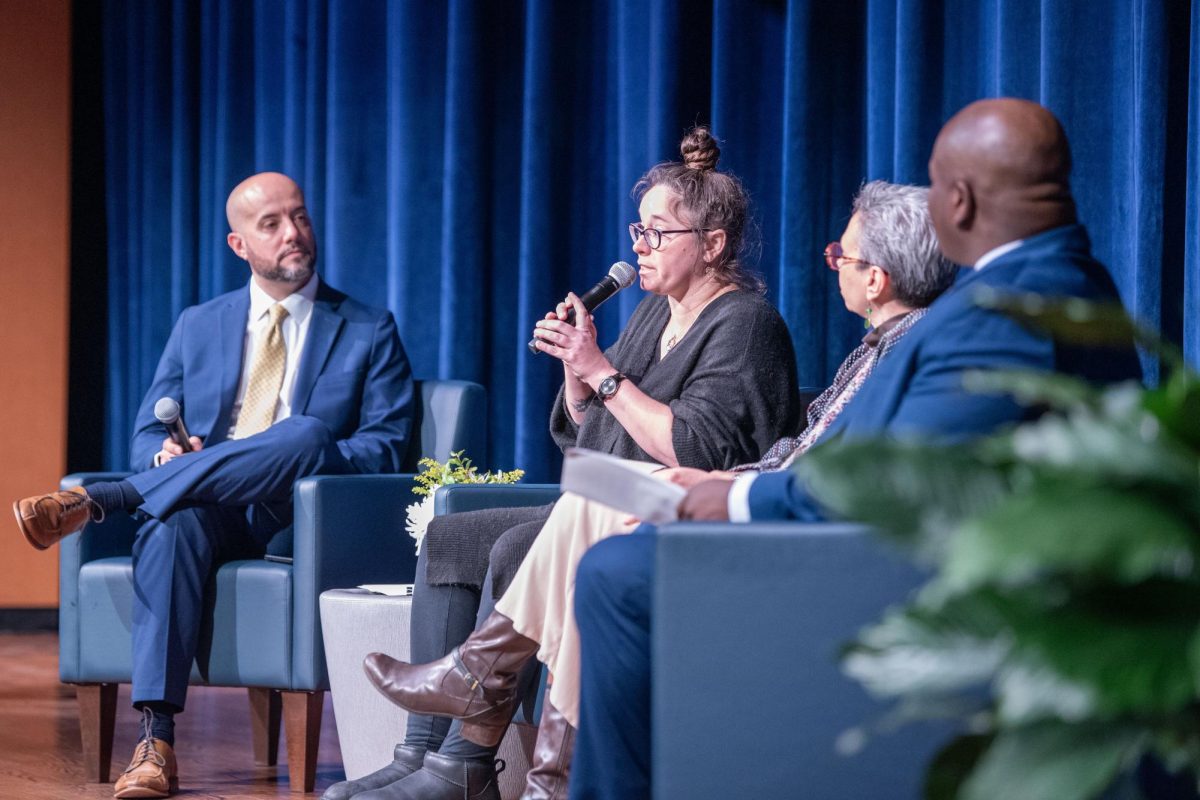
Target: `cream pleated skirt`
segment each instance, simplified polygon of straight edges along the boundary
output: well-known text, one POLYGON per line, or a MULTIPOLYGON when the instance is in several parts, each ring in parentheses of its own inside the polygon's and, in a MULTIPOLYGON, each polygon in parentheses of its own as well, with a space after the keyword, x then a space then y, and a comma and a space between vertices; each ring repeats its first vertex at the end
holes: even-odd
MULTIPOLYGON (((496 611, 511 619, 517 632, 540 643, 537 657, 548 668, 552 678, 549 700, 573 726, 578 727, 580 676, 580 644, 573 611, 576 567, 585 552, 595 543, 613 535, 630 533, 638 523, 629 519, 630 515, 572 493, 566 493, 559 500, 505 593, 497 602, 496 611)), ((648 474, 663 469, 659 464, 629 461, 628 465, 648 474)))

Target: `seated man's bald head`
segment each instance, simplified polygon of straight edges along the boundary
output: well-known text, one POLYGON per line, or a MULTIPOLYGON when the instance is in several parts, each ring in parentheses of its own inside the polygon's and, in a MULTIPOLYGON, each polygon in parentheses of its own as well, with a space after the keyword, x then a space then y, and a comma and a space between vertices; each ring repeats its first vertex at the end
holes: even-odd
POLYGON ((252 176, 239 183, 230 194, 226 204, 226 213, 230 228, 227 241, 234 253, 248 263, 257 284, 275 299, 282 299, 307 283, 312 278, 317 252, 316 238, 301 189, 289 176, 275 172, 264 172, 252 176))
POLYGON ((1043 106, 1026 100, 1003 98, 977 101, 964 108, 947 122, 936 140, 930 162, 930 176, 937 198, 931 198, 931 211, 947 256, 961 263, 971 263, 990 248, 1076 220, 1069 182, 1071 156, 1066 136, 1059 121, 1043 106))
POLYGON ((302 191, 296 182, 286 175, 278 172, 263 172, 251 176, 242 181, 231 191, 226 203, 226 215, 230 229, 235 231, 249 219, 253 217, 254 212, 262 205, 264 198, 277 192, 289 193, 293 192, 303 197, 302 191))

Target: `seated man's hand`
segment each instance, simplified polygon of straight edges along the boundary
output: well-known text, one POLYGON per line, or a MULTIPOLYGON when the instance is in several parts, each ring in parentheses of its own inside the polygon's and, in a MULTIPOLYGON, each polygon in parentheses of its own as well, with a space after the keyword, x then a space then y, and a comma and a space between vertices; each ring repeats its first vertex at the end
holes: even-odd
POLYGON ((655 475, 684 488, 689 489, 704 481, 719 478, 733 479, 734 473, 722 471, 709 471, 687 467, 672 467, 660 470, 654 473, 655 475))
MULTIPOLYGON (((164 439, 161 450, 156 455, 154 460, 155 466, 159 466, 169 461, 173 458, 184 453, 183 448, 170 437, 164 439)), ((190 436, 189 442, 193 451, 198 451, 204 448, 202 442, 198 437, 190 436)))
POLYGON ((728 495, 734 481, 727 479, 717 479, 702 481, 690 489, 680 504, 678 511, 681 520, 707 521, 728 521, 728 495))

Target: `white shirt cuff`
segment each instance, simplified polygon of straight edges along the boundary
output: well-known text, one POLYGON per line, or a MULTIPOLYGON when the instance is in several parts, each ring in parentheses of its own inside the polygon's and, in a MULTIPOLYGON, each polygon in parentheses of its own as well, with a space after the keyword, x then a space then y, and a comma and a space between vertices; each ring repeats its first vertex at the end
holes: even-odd
POLYGON ((728 517, 731 522, 751 522, 751 515, 749 501, 750 487, 759 474, 756 470, 740 474, 734 480, 727 497, 728 511, 728 517))

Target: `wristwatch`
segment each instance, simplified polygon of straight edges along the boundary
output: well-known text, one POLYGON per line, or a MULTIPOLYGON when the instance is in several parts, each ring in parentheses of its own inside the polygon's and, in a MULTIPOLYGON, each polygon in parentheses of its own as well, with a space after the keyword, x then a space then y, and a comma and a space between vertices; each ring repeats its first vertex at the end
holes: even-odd
POLYGON ((620 382, 626 379, 627 375, 617 372, 603 379, 598 385, 596 394, 601 401, 607 401, 615 395, 619 387, 620 382))

